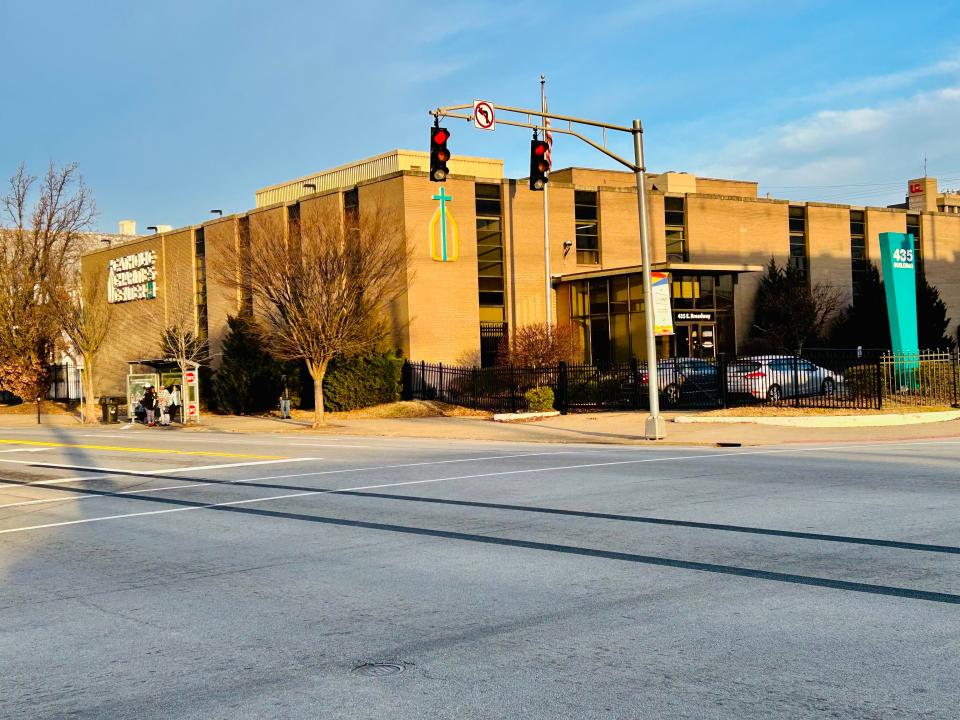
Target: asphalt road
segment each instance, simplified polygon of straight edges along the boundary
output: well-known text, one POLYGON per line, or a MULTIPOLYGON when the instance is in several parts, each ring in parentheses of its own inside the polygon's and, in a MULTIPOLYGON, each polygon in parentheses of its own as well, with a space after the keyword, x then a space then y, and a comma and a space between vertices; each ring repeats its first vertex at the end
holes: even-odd
POLYGON ((80 429, 0 430, 0 718, 56 718, 957 718, 960 703, 960 440, 754 448, 598 447, 339 437, 327 438, 80 429))

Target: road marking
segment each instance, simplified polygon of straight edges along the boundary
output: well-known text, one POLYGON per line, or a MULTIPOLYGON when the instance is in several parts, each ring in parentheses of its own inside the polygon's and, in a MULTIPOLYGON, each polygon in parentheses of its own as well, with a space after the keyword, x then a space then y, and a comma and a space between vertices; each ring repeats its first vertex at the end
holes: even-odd
POLYGON ((0 462, 21 464, 44 468, 85 470, 92 472, 111 473, 103 475, 83 476, 38 480, 10 485, 7 487, 44 486, 109 478, 119 474, 124 475, 147 476, 209 470, 288 463, 323 460, 318 457, 305 457, 301 458, 284 458, 272 460, 256 461, 199 466, 185 466, 152 470, 135 470, 73 465, 38 463, 34 461, 17 461, 0 458, 0 462))
POLYGON ((151 448, 116 446, 88 444, 77 444, 43 441, 4 439, 0 439, 0 444, 12 444, 38 446, 45 448, 64 448, 127 452, 133 452, 153 454, 196 456, 234 457, 260 459, 280 459, 282 456, 272 455, 263 455, 228 453, 208 451, 194 451, 163 448, 151 448))
MULTIPOLYGON (((436 483, 457 480, 597 467, 606 466, 707 458, 728 457, 739 455, 760 455, 818 451, 859 447, 859 445, 839 447, 835 446, 800 449, 796 448, 748 451, 721 452, 708 454, 639 459, 543 468, 534 468, 390 483, 344 488, 331 488, 225 502, 104 516, 0 530, 0 534, 6 534, 105 521, 226 507, 238 506, 320 495, 436 483)), ((253 478, 241 482, 247 483, 284 477, 298 477, 324 475, 340 472, 360 471, 367 468, 357 468, 315 472, 296 475, 253 478)), ((909 442, 905 441, 902 445, 935 444, 909 442)), ((941 441, 945 444, 960 444, 960 441, 941 441)))
POLYGON ((5 453, 28 452, 32 453, 35 452, 42 452, 48 450, 48 448, 44 448, 19 448, 4 450, 0 450, 0 453, 5 453))
MULTIPOLYGON (((312 473, 296 474, 288 476, 262 477, 232 481, 202 482, 116 492, 106 495, 97 494, 64 496, 53 498, 43 498, 0 505, 0 509, 30 505, 96 498, 112 497, 117 495, 144 494, 170 490, 229 484, 238 485, 285 477, 296 477, 377 470, 394 469, 405 467, 465 462, 472 462, 538 455, 574 454, 578 451, 558 451, 547 453, 518 454, 476 458, 458 459, 365 468, 348 468, 312 473)), ((280 462, 293 462, 311 460, 320 460, 324 458, 297 458, 297 459, 248 463, 240 463, 149 471, 116 471, 127 475, 148 476, 154 477, 163 473, 168 474, 184 472, 191 470, 217 469, 243 466, 272 464, 280 462)), ((44 486, 88 480, 106 479, 114 476, 108 475, 96 475, 36 481, 5 486, 13 488, 40 485, 44 486)))

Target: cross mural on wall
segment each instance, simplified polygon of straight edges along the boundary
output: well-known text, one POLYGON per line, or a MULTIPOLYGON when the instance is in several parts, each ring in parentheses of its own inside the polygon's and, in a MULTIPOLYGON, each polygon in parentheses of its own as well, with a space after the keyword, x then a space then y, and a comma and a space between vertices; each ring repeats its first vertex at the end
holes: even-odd
POLYGON ((430 245, 431 257, 435 260, 442 262, 456 261, 458 254, 458 232, 456 222, 447 205, 454 198, 446 193, 445 187, 441 186, 439 193, 432 196, 432 200, 438 200, 440 204, 433 216, 430 223, 430 245), (438 225, 440 230, 438 240, 436 231, 438 225))

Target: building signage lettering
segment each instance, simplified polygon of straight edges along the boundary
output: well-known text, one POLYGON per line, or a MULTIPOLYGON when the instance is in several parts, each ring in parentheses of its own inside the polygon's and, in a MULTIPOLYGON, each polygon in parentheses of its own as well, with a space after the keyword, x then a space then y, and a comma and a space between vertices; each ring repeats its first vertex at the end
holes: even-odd
POLYGON ((676 314, 676 321, 692 321, 713 322, 715 318, 714 313, 710 311, 678 311, 676 314))
POLYGON ((108 302, 117 303, 156 298, 156 281, 157 277, 156 262, 156 251, 150 250, 113 259, 109 261, 107 286, 108 302))

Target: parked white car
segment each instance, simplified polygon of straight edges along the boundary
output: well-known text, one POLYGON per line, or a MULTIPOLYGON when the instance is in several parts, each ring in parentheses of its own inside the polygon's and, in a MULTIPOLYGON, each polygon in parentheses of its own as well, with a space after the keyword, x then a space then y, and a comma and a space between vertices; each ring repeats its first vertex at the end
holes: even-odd
POLYGON ((758 399, 765 399, 774 403, 784 398, 811 395, 832 395, 837 393, 843 382, 842 375, 814 364, 804 358, 796 359, 792 356, 755 356, 737 359, 729 364, 727 370, 728 393, 753 396, 758 399))

